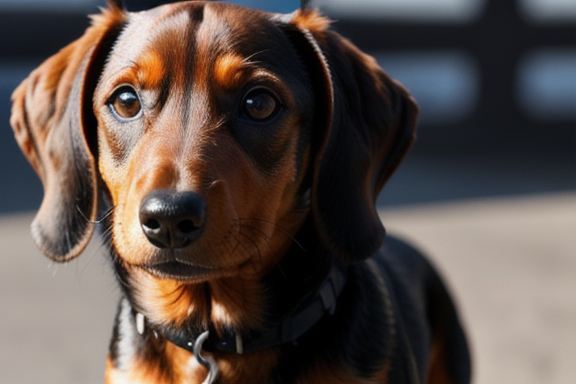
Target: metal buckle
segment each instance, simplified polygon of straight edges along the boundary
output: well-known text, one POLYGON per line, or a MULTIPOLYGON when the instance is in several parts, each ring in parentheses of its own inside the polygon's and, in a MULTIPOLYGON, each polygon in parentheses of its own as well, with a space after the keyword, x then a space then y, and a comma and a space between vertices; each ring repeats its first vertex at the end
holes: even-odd
POLYGON ((208 339, 209 335, 209 331, 205 331, 204 333, 200 334, 194 343, 193 350, 194 355, 197 361, 202 365, 208 369, 208 375, 202 384, 213 384, 215 381, 219 373, 218 367, 213 357, 209 354, 205 356, 201 355, 202 346, 204 342, 208 339))

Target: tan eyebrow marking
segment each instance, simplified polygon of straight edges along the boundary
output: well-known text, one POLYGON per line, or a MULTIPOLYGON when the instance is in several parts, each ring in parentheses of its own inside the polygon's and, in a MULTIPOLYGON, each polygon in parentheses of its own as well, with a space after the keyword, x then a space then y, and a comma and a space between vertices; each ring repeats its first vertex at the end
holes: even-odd
POLYGON ((141 85, 146 89, 156 88, 164 78, 166 71, 162 57, 159 53, 152 50, 148 50, 138 59, 138 79, 141 85))
POLYGON ((247 64, 246 59, 238 55, 229 53, 222 56, 217 59, 214 69, 214 78, 219 85, 227 89, 237 89, 241 86, 246 75, 247 64))

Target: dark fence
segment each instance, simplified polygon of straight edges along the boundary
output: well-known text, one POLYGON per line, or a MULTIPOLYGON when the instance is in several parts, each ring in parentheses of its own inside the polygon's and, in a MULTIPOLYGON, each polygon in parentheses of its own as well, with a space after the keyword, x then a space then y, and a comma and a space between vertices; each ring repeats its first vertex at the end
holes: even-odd
POLYGON ((442 127, 421 130, 428 141, 437 143, 450 137, 462 149, 496 147, 500 144, 507 147, 512 141, 520 145, 525 144, 528 149, 536 145, 557 145, 560 141, 576 151, 576 122, 572 116, 548 119, 536 119, 528 115, 521 106, 518 94, 519 69, 523 60, 531 53, 543 50, 576 50, 576 21, 560 23, 534 23, 521 16, 519 1, 509 0, 488 0, 481 16, 467 24, 454 23, 440 24, 436 22, 402 22, 359 19, 343 19, 335 24, 336 28, 363 49, 371 51, 392 51, 396 52, 417 51, 458 51, 467 53, 474 59, 480 72, 478 105, 464 120, 441 122, 442 127), (459 138, 454 140, 454 134, 459 138))

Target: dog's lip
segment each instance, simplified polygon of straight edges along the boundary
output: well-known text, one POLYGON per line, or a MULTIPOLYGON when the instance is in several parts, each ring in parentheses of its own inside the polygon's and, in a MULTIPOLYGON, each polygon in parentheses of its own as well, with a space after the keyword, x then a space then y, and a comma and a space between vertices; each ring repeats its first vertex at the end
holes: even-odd
POLYGON ((195 281, 207 279, 207 278, 224 274, 222 269, 189 264, 174 260, 151 264, 143 265, 141 267, 154 276, 163 279, 171 279, 181 281, 195 281))

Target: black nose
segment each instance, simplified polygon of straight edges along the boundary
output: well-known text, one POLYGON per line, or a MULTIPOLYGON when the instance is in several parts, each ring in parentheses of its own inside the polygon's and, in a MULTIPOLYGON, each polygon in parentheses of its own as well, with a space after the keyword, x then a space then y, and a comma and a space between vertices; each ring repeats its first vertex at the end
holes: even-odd
POLYGON ((186 247, 197 239, 202 232, 205 222, 205 200, 197 194, 192 192, 179 192, 167 190, 158 190, 151 193, 142 201, 139 211, 140 223, 145 235, 152 244, 160 248, 169 248, 173 249, 186 247))

